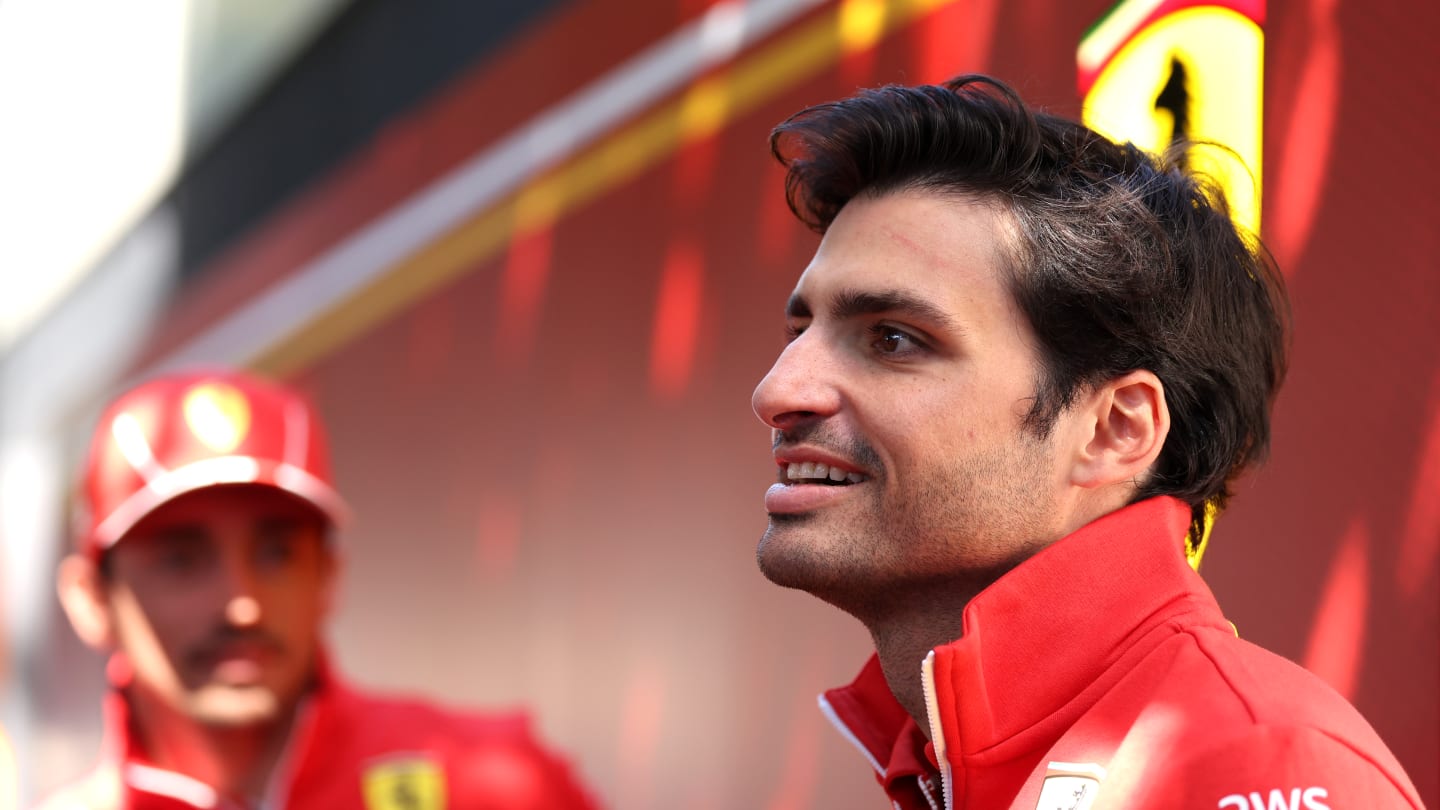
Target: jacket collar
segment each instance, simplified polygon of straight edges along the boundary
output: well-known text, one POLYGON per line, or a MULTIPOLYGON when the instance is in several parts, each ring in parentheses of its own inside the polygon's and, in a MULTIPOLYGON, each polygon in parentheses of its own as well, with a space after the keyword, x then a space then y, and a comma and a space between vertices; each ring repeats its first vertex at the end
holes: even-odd
MULTIPOLYGON (((978 594, 963 611, 961 639, 934 650, 935 705, 929 706, 933 736, 942 736, 944 757, 954 764, 962 756, 1012 742, 1018 752, 1055 737, 1098 698, 1079 699, 1121 655, 1145 643, 1146 635, 1179 615, 1200 612, 1205 622, 1229 629, 1206 585, 1185 562, 1183 540, 1191 519, 1189 506, 1171 497, 1156 497, 1103 516, 1042 550, 978 594)), ((855 682, 821 695, 821 708, 882 775, 904 765, 891 756, 914 724, 892 696, 873 655, 855 682)))

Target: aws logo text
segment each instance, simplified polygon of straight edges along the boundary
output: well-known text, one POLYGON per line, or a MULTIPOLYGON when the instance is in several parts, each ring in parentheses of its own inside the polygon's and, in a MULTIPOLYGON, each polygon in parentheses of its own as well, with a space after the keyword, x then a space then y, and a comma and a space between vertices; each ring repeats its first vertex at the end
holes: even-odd
POLYGON ((1258 792, 1251 792, 1247 795, 1241 794, 1232 794, 1220 799, 1217 810, 1331 810, 1330 806, 1322 800, 1327 799, 1327 790, 1322 787, 1292 788, 1288 794, 1279 789, 1272 789, 1268 795, 1268 801, 1258 792))

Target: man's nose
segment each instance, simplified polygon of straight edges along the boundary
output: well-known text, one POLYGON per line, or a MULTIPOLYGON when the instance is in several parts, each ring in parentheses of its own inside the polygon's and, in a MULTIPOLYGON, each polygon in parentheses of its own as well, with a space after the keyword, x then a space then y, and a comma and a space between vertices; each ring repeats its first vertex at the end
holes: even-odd
POLYGON ((831 415, 838 409, 841 397, 836 384, 837 363, 820 337, 813 329, 804 332, 786 346, 770 370, 757 386, 752 396, 752 407, 757 416, 771 428, 786 429, 806 419, 831 415))
POLYGON ((258 577, 247 560, 241 559, 230 559, 226 561, 224 614, 227 621, 233 626, 242 627, 252 626, 258 623, 262 614, 257 585, 258 577))

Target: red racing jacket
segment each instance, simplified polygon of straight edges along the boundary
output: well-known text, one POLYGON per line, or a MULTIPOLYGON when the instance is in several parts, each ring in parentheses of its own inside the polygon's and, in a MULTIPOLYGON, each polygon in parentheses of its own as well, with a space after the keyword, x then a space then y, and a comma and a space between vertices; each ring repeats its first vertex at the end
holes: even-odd
POLYGON ((1237 637, 1206 585, 1184 560, 1182 540, 1191 518, 1187 504, 1161 496, 1113 512, 1049 546, 999 579, 965 607, 959 640, 933 650, 916 672, 924 687, 932 744, 893 697, 873 656, 854 684, 821 695, 821 710, 869 761, 896 810, 1378 810, 1423 808, 1415 788, 1377 734, 1345 699, 1303 668, 1237 637))
MULTIPOLYGON (((596 806, 562 761, 542 748, 529 731, 524 714, 486 715, 446 711, 421 701, 369 695, 350 689, 323 666, 319 684, 302 706, 285 753, 259 810, 570 810, 590 810, 596 806)), ((104 736, 99 764, 85 779, 60 791, 40 806, 40 810, 244 810, 221 797, 209 786, 183 775, 158 768, 148 761, 131 730, 128 706, 120 690, 106 695, 104 736)))

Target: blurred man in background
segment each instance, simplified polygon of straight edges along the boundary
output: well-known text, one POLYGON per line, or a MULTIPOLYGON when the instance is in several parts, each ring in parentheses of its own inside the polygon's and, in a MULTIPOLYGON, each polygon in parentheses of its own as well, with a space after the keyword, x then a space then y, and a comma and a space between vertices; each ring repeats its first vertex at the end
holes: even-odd
POLYGON ((85 472, 78 548, 58 568, 58 595, 75 630, 86 644, 109 655, 104 742, 99 765, 88 777, 51 798, 45 808, 367 808, 373 810, 589 808, 593 805, 565 765, 536 743, 522 715, 490 716, 454 713, 417 701, 365 695, 349 688, 329 666, 321 637, 340 574, 333 533, 347 511, 331 481, 323 428, 309 402, 291 390, 236 372, 184 374, 153 379, 125 393, 104 412, 94 435, 85 472))
POLYGON ((776 128, 771 148, 786 167, 790 207, 824 238, 786 307, 790 341, 753 395, 754 410, 772 429, 779 480, 765 495, 770 522, 757 550, 761 570, 777 584, 803 589, 857 616, 871 632, 877 653, 852 685, 826 693, 821 708, 864 754, 896 808, 987 810, 1419 808, 1420 799, 1390 752, 1344 698, 1298 666, 1239 639, 1186 557, 1198 560, 1211 516, 1226 504, 1232 480, 1263 455, 1269 440, 1269 409, 1284 374, 1288 306, 1279 274, 1264 249, 1237 233, 1218 192, 1131 146, 1119 146, 1074 122, 1028 110, 1010 88, 985 77, 965 77, 944 86, 888 87, 803 111, 776 128))

